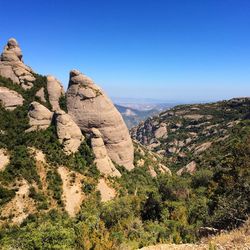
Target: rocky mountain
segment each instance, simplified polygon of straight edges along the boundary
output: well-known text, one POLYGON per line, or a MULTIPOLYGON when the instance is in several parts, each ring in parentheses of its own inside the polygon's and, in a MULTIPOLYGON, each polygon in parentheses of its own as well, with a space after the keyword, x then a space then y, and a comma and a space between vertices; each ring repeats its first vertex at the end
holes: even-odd
POLYGON ((131 131, 132 139, 121 115, 112 102, 99 86, 78 70, 70 70, 68 90, 65 92, 60 82, 53 76, 43 76, 36 73, 29 67, 24 64, 21 50, 16 40, 11 38, 0 57, 0 249, 135 249, 160 243, 189 243, 196 242, 206 235, 230 230, 243 224, 249 216, 249 193, 250 145, 249 98, 241 98, 210 104, 177 106, 145 121, 131 131))
MULTIPOLYGON (((1 56, 0 67, 0 101, 1 105, 0 140, 1 157, 0 168, 0 198, 1 202, 0 213, 0 223, 21 224, 29 215, 43 211, 49 212, 52 208, 63 209, 72 217, 76 216, 86 196, 83 188, 88 185, 91 190, 100 192, 101 199, 106 201, 114 198, 120 188, 115 189, 109 184, 108 177, 122 177, 121 171, 131 171, 135 166, 146 167, 149 176, 157 174, 149 164, 145 162, 146 149, 140 148, 140 159, 134 160, 134 155, 139 149, 135 150, 127 128, 120 114, 110 100, 99 87, 89 78, 77 70, 71 70, 68 89, 65 93, 61 84, 55 77, 50 75, 46 77, 37 74, 29 67, 24 64, 21 50, 16 40, 12 38, 8 42, 1 56)), ((154 168, 161 173, 172 174, 162 163, 162 159, 155 154, 149 154, 146 158, 154 163, 154 168)))
POLYGON ((191 172, 195 171, 196 165, 196 159, 203 155, 210 148, 217 142, 223 142, 227 138, 228 138, 233 128, 243 120, 249 117, 250 111, 250 98, 235 98, 230 100, 213 103, 202 104, 184 105, 177 106, 171 109, 161 113, 157 116, 152 117, 141 123, 136 127, 131 129, 131 136, 137 141, 144 145, 149 149, 163 156, 167 157, 170 163, 177 168, 181 168, 178 174, 188 171, 191 172))

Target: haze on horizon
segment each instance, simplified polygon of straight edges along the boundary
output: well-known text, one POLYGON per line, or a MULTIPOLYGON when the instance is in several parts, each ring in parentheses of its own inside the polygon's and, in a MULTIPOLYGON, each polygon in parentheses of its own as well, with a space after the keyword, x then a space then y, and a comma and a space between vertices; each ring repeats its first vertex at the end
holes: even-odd
POLYGON ((16 37, 23 51, 25 63, 32 66, 38 73, 55 75, 67 89, 68 79, 68 74, 71 69, 76 68, 92 78, 112 97, 136 98, 140 99, 146 98, 185 102, 196 101, 221 100, 241 96, 250 96, 250 2, 246 0, 227 0, 222 1, 210 0, 160 0, 156 1, 150 0, 123 0, 119 1, 83 0, 62 1, 56 0, 15 0, 11 2, 0 0, 2 10, 0 17, 0 43, 1 51, 9 37, 16 37))

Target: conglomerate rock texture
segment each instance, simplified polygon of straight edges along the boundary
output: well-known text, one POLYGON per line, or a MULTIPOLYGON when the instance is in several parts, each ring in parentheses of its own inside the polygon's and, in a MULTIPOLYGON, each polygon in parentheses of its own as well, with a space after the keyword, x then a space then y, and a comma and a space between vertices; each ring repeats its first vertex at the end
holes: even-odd
POLYGON ((69 113, 81 129, 89 133, 91 128, 97 128, 101 134, 109 156, 116 164, 123 165, 126 169, 130 170, 134 168, 133 162, 134 156, 134 151, 132 142, 127 128, 123 120, 121 115, 114 106, 112 102, 96 84, 88 77, 76 70, 71 70, 70 75, 69 86, 66 94, 67 100, 67 108, 69 113))

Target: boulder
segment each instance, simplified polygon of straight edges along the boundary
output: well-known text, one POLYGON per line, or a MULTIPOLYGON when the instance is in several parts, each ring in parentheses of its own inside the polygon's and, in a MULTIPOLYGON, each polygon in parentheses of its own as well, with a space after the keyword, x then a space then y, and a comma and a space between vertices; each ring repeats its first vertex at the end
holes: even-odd
POLYGON ((69 86, 66 94, 67 100, 67 108, 69 113, 80 128, 86 132, 90 132, 90 128, 97 128, 100 132, 109 156, 116 164, 123 165, 126 169, 130 170, 134 168, 133 162, 134 156, 134 151, 132 142, 127 128, 120 114, 111 101, 99 87, 88 77, 76 70, 72 70, 70 73, 70 77, 69 86))
POLYGON ((100 132, 98 129, 93 128, 91 131, 92 131, 91 140, 91 145, 95 156, 95 160, 94 161, 99 171, 103 174, 109 176, 113 176, 119 177, 121 176, 120 172, 116 169, 113 163, 109 157, 100 132))
POLYGON ((22 60, 22 52, 17 42, 14 38, 10 38, 12 39, 9 39, 7 44, 4 48, 4 50, 0 58, 0 75, 6 78, 12 79, 11 80, 15 83, 21 85, 24 89, 28 89, 32 87, 35 80, 34 73, 31 68, 25 65, 22 60))
POLYGON ((52 107, 52 110, 55 111, 60 110, 59 101, 60 97, 65 94, 63 87, 59 81, 53 76, 49 75, 48 77, 47 75, 47 89, 50 103, 52 107))
POLYGON ((32 102, 29 107, 28 115, 29 119, 29 125, 32 127, 25 131, 28 132, 38 130, 43 130, 47 129, 50 125, 52 120, 53 114, 53 113, 44 106, 41 104, 37 102, 32 102))
POLYGON ((0 102, 3 107, 8 110, 13 110, 18 106, 22 106, 24 101, 23 97, 18 93, 15 91, 9 89, 5 87, 0 87, 0 102))
POLYGON ((55 117, 56 115, 56 125, 57 133, 60 143, 62 143, 63 144, 65 153, 68 154, 75 153, 78 149, 84 139, 84 137, 82 134, 80 129, 70 116, 63 111, 57 111, 55 117))

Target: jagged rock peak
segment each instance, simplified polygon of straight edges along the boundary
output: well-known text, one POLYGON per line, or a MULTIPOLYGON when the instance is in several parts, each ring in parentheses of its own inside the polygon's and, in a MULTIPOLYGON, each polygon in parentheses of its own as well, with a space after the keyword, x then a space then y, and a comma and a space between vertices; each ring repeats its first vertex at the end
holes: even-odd
POLYGON ((94 83, 91 79, 80 72, 76 70, 71 70, 70 75, 69 86, 66 94, 67 100, 67 108, 69 113, 80 128, 87 133, 91 131, 92 128, 97 128, 102 136, 103 141, 109 157, 116 163, 125 167, 129 170, 134 168, 133 162, 134 156, 134 151, 132 142, 127 128, 123 120, 121 115, 115 107, 112 102, 101 89, 101 88, 94 83))
POLYGON ((16 39, 12 38, 10 38, 7 43, 1 56, 1 61, 22 61, 22 52, 20 48, 16 39))
POLYGON ((10 38, 12 39, 9 39, 6 46, 5 46, 0 58, 0 75, 6 78, 10 78, 14 83, 20 85, 25 89, 29 89, 33 86, 33 82, 35 81, 34 73, 32 69, 23 63, 22 58, 22 52, 17 42, 14 38, 10 38))

